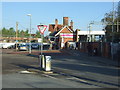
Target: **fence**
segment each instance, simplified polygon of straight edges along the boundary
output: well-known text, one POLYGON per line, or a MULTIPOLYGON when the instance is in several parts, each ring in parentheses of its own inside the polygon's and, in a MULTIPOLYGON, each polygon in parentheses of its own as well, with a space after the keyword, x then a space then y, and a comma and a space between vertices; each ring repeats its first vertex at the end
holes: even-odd
POLYGON ((113 43, 113 44, 105 42, 80 42, 78 46, 78 49, 82 52, 86 52, 87 53, 88 52, 87 47, 89 45, 93 46, 92 47, 92 49, 91 47, 92 51, 95 49, 97 49, 97 56, 100 56, 115 60, 119 60, 120 58, 119 53, 120 55, 120 43, 113 43))
POLYGON ((120 43, 115 43, 111 44, 111 56, 113 60, 120 60, 120 43))

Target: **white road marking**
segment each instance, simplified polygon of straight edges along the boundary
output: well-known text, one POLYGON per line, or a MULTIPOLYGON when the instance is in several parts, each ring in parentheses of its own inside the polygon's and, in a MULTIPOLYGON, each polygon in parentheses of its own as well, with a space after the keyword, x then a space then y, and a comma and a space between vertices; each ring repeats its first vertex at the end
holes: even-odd
POLYGON ((68 79, 73 79, 78 80, 84 82, 88 82, 86 81, 85 80, 74 77, 70 77, 72 78, 65 78, 68 79))
POLYGON ((57 79, 57 78, 50 76, 51 75, 41 74, 43 75, 50 78, 57 79))

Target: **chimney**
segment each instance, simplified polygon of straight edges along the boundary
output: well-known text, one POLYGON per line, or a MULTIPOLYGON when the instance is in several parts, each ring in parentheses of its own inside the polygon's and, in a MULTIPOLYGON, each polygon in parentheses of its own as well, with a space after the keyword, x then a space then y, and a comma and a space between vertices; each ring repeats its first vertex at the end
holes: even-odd
POLYGON ((70 24, 72 31, 73 29, 73 21, 71 20, 70 24))
POLYGON ((55 20, 55 24, 57 27, 58 23, 58 20, 56 18, 55 20))
POLYGON ((57 31, 58 21, 59 20, 55 19, 55 24, 54 31, 57 31))
POLYGON ((63 23, 64 27, 66 24, 68 27, 68 19, 70 18, 66 17, 63 17, 63 23))

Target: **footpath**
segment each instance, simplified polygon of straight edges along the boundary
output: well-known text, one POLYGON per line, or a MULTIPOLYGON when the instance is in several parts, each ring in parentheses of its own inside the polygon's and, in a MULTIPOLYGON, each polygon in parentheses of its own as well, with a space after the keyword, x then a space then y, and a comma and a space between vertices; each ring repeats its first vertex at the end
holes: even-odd
POLYGON ((96 56, 88 56, 88 54, 86 53, 81 52, 78 50, 62 50, 62 52, 64 52, 74 56, 79 56, 83 58, 85 58, 91 61, 92 62, 96 62, 102 64, 111 66, 120 67, 120 61, 109 59, 104 57, 96 56))

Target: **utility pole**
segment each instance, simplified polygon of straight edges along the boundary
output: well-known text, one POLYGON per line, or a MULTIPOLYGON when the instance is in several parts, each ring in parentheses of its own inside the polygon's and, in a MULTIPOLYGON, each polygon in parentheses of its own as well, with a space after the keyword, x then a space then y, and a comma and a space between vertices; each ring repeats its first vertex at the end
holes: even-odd
POLYGON ((91 34, 90 36, 91 28, 91 24, 89 24, 89 43, 91 40, 91 34))
POLYGON ((89 24, 88 28, 89 26, 89 33, 88 42, 91 42, 92 41, 91 34, 90 36, 91 32, 92 28, 91 30, 92 26, 91 26, 93 23, 92 22, 90 23, 89 24))
POLYGON ((112 18, 113 16, 112 23, 112 35, 111 33, 112 37, 112 46, 111 50, 112 60, 114 59, 113 50, 114 52, 113 48, 114 49, 113 45, 114 37, 114 0, 113 1, 113 13, 112 18))
POLYGON ((17 43, 18 41, 17 42, 18 38, 17 40, 18 36, 18 22, 16 22, 16 52, 17 50, 17 43))
POLYGON ((114 12, 115 14, 114 9, 114 0, 113 1, 113 12, 112 19, 113 17, 112 22, 112 44, 114 40, 114 12))
POLYGON ((30 17, 30 29, 29 32, 30 30, 29 39, 29 54, 31 54, 31 16, 33 15, 30 14, 28 14, 26 15, 30 17))
POLYGON ((117 32, 119 32, 119 21, 117 19, 117 32))

